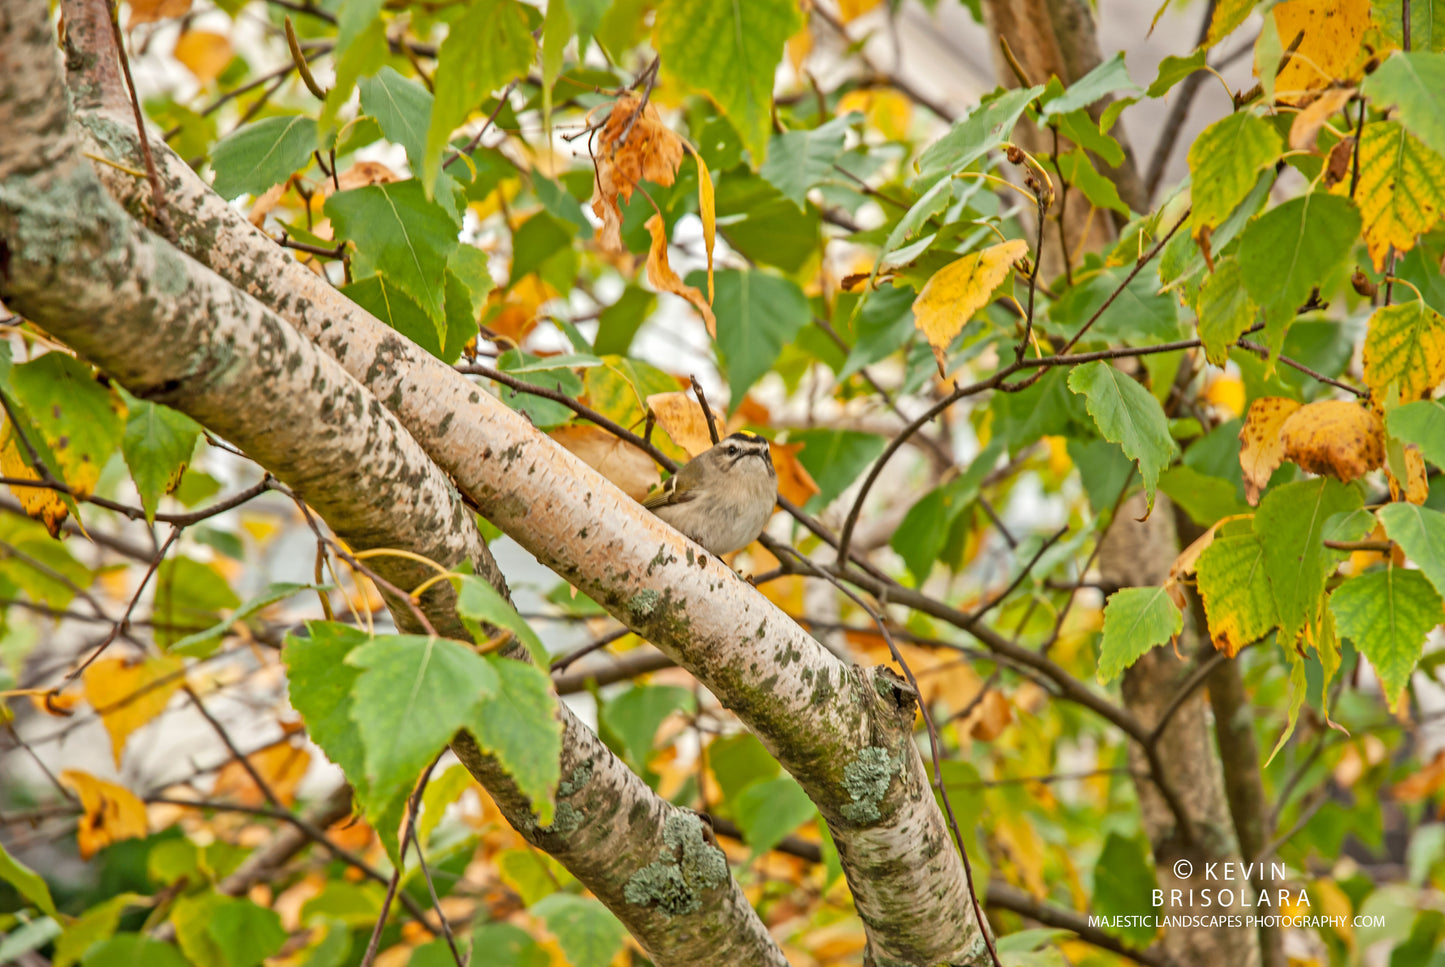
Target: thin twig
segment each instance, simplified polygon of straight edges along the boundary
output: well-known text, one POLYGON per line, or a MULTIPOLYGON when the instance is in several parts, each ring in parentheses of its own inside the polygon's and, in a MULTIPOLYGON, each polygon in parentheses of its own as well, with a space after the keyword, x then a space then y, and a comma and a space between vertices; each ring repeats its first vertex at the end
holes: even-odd
POLYGON ((455 938, 448 919, 441 905, 440 899, 434 885, 430 870, 425 860, 423 850, 414 823, 408 825, 411 840, 415 846, 418 862, 428 889, 431 900, 441 925, 443 935, 457 967, 466 967, 466 963, 457 947, 455 938))
POLYGON ((704 413, 710 438, 713 445, 717 445, 720 441, 718 430, 704 391, 697 378, 694 374, 690 378, 693 391, 704 413))
POLYGON ((179 536, 183 528, 179 526, 173 526, 170 534, 151 562, 121 617, 113 623, 112 627, 100 643, 80 665, 68 673, 53 691, 57 692, 80 675, 113 643, 116 638, 128 629, 129 619, 150 579, 163 561, 169 549, 179 536))
POLYGON ((499 96, 496 106, 473 137, 459 150, 453 153, 442 165, 443 171, 464 155, 470 155, 480 144, 482 139, 506 105, 513 90, 517 84, 517 80, 513 80, 507 85, 499 96))
POLYGON ((119 21, 120 6, 118 1, 108 10, 112 35, 130 98, 148 180, 151 188, 156 223, 167 238, 175 237, 165 204, 164 197, 151 149, 147 131, 125 48, 119 21))

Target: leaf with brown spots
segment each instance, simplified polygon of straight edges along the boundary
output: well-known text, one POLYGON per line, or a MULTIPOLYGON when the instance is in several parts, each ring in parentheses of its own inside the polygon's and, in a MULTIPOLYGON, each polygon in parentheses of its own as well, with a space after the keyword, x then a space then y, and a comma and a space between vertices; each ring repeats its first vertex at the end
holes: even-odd
POLYGON ((1347 483, 1382 465, 1384 461, 1384 429, 1382 420, 1373 410, 1354 402, 1339 400, 1327 400, 1309 404, 1292 413, 1279 428, 1285 459, 1292 461, 1308 472, 1337 479, 1347 483))
POLYGON ((1417 297, 1415 301, 1378 308, 1371 317, 1363 349, 1363 376, 1375 399, 1384 399, 1392 381, 1398 385, 1400 403, 1405 404, 1428 398, 1445 379, 1445 318, 1417 297))
POLYGON ((56 470, 77 498, 93 493, 102 468, 119 447, 124 433, 124 405, 115 391, 97 381, 91 367, 67 354, 58 351, 48 353, 11 369, 11 382, 16 396, 54 458, 56 470))
POLYGON ((118 785, 98 779, 87 773, 76 770, 65 770, 59 774, 59 783, 75 792, 79 798, 84 813, 77 827, 77 843, 80 856, 87 860, 103 848, 121 840, 144 837, 149 833, 145 804, 130 791, 118 785))
POLYGON ((1361 42, 1369 24, 1371 0, 1291 0, 1273 7, 1273 13, 1280 43, 1287 49, 1299 38, 1293 54, 1279 71, 1274 82, 1279 101, 1289 104, 1300 104, 1307 100, 1310 92, 1325 89, 1340 81, 1353 81, 1362 76, 1364 65, 1369 57, 1361 42))
POLYGON ((1253 506, 1258 504, 1260 494, 1284 459, 1284 447, 1280 435, 1280 429, 1287 418, 1300 408, 1299 402, 1283 397, 1260 397, 1251 404, 1239 436, 1241 442, 1240 459, 1248 502, 1253 506))
POLYGON ((1402 449, 1403 457, 1405 484, 1403 488, 1392 467, 1387 466, 1387 478, 1391 494, 1391 499, 1395 501, 1403 500, 1416 505, 1423 505, 1429 495, 1429 483, 1425 461, 1418 446, 1414 444, 1407 444, 1402 449))
MULTIPOLYGON (((1354 195, 1364 222, 1364 236, 1375 270, 1384 271, 1391 249, 1403 254, 1413 248, 1419 236, 1430 231, 1440 220, 1445 209, 1445 160, 1397 122, 1383 121, 1364 126, 1359 149, 1359 180, 1354 195)), ((1334 191, 1348 193, 1348 183, 1342 182, 1334 191)))
MULTIPOLYGON (((43 523, 52 537, 58 537, 62 525, 69 512, 62 497, 54 490, 46 488, 33 488, 11 484, 10 489, 27 515, 43 523)), ((19 439, 13 432, 12 424, 7 420, 0 432, 0 474, 11 479, 40 480, 40 475, 32 465, 27 454, 22 452, 19 439)))
POLYGON ((612 109, 598 136, 594 160, 596 170, 592 210, 604 222, 597 235, 604 250, 622 251, 620 199, 630 200, 640 181, 647 180, 665 187, 673 184, 684 153, 684 142, 677 134, 663 124, 654 104, 649 101, 645 104, 633 93, 625 93, 614 102, 612 109))
POLYGON ((590 425, 575 425, 561 428, 550 433, 551 438, 596 470, 635 500, 641 501, 660 480, 660 473, 655 463, 647 454, 598 427, 590 425))

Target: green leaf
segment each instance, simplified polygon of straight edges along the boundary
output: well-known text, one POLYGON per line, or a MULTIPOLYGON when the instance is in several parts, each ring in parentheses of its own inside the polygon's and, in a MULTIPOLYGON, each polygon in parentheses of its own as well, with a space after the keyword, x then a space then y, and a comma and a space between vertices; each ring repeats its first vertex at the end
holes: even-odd
POLYGON ((215 647, 231 627, 275 603, 307 590, 326 591, 326 587, 317 585, 289 583, 273 583, 258 594, 249 599, 224 620, 203 631, 194 633, 177 641, 168 649, 171 653, 200 658, 207 657, 215 651, 215 647))
POLYGON ((1113 267, 1097 273, 1087 280, 1067 289, 1053 305, 1045 329, 1070 336, 1109 302, 1084 338, 1091 342, 1159 343, 1180 338, 1184 334, 1179 319, 1177 298, 1169 293, 1159 291, 1160 287, 1150 273, 1140 272, 1124 285, 1129 270, 1123 267, 1113 267))
POLYGON ((1438 467, 1445 468, 1445 406, 1430 400, 1423 400, 1399 407, 1390 412, 1386 421, 1390 434, 1404 443, 1417 445, 1423 457, 1438 467))
POLYGON ((1129 925, 1111 930, 1123 939, 1141 948, 1148 946, 1158 929, 1153 918, 1137 916, 1154 910, 1155 867, 1151 862, 1147 845, 1141 838, 1126 838, 1110 831, 1094 868, 1093 911, 1102 917, 1124 918, 1129 925))
POLYGON ((148 523, 152 523, 160 497, 176 486, 190 460, 201 431, 200 425, 184 414, 165 406, 131 397, 127 402, 129 412, 122 439, 122 453, 139 493, 148 523))
POLYGON ((1163 587, 1136 587, 1120 589, 1110 596, 1105 607, 1097 675, 1101 685, 1110 682, 1150 650, 1167 642, 1182 630, 1182 614, 1163 587))
MULTIPOLYGON (((1411 49, 1421 51, 1445 51, 1445 0, 1414 0, 1409 5, 1411 20, 1411 49)), ((1391 0, 1370 0, 1370 21, 1380 29, 1385 40, 1393 46, 1403 48, 1403 29, 1402 4, 1391 0)))
POLYGON ((212 911, 206 929, 224 955, 225 967, 258 967, 264 959, 276 953, 287 940, 288 935, 278 914, 244 898, 232 899, 228 898, 212 911))
POLYGON ((1078 189, 1092 206, 1114 210, 1127 218, 1131 213, 1119 195, 1114 183, 1099 173, 1083 150, 1076 149, 1061 155, 1057 158, 1060 175, 1064 181, 1078 189))
POLYGON ((363 112, 376 118, 386 138, 404 148, 413 173, 421 172, 428 125, 432 112, 433 96, 422 84, 404 77, 391 67, 386 65, 373 77, 362 79, 359 83, 360 101, 363 112))
POLYGON ((794 0, 737 0, 726 4, 703 0, 665 0, 657 9, 653 41, 661 58, 662 70, 688 86, 708 93, 738 131, 756 166, 766 160, 775 72, 783 53, 784 44, 803 24, 794 0))
POLYGON ((392 184, 369 186, 333 194, 326 202, 323 210, 333 221, 338 236, 355 244, 353 271, 357 277, 384 274, 423 309, 436 331, 439 344, 445 337, 444 292, 436 283, 445 270, 449 256, 457 248, 460 225, 442 206, 426 198, 419 181, 412 179, 392 184))
POLYGON ((110 897, 87 910, 67 926, 62 934, 57 938, 51 967, 71 967, 80 962, 83 956, 92 945, 113 935, 119 923, 122 914, 128 907, 147 903, 149 899, 135 893, 126 892, 110 897))
MULTIPOLYGON (((792 340, 811 317, 808 299, 793 281, 759 271, 723 270, 715 274, 716 291, 713 307, 718 320, 717 345, 730 390, 729 411, 736 409, 754 383, 772 367, 784 345, 792 340)), ((689 284, 706 284, 702 273, 696 273, 688 277, 689 284)))
POLYGON ((1385 568, 1354 577, 1341 585, 1330 595, 1330 604, 1340 636, 1349 638, 1374 667, 1392 710, 1398 709, 1401 695, 1420 659, 1427 634, 1443 620, 1441 596, 1421 572, 1387 564, 1385 568))
POLYGON ((1420 50, 1394 52, 1363 82, 1362 91, 1378 108, 1394 107, 1398 109, 1398 120, 1436 154, 1445 155, 1445 53, 1420 50))
POLYGON ((244 125, 215 144, 211 154, 211 165, 215 175, 213 189, 224 198, 231 200, 243 194, 258 196, 306 167, 318 142, 317 122, 309 117, 294 115, 267 118, 244 125))
MULTIPOLYGON (((1275 330, 1276 320, 1292 321, 1295 309, 1307 299, 1313 287, 1322 284, 1327 276, 1349 253, 1359 235, 1363 221, 1349 198, 1317 191, 1290 200, 1250 221, 1242 234, 1238 256, 1245 287, 1253 301, 1264 309, 1278 340, 1282 339, 1283 329, 1275 330)), ((1273 354, 1279 349, 1277 340, 1271 348, 1273 354)))
POLYGON ((515 0, 475 0, 453 22, 439 50, 435 86, 435 99, 425 145, 425 156, 420 172, 428 197, 432 192, 441 168, 442 156, 453 131, 496 89, 527 71, 533 60, 535 46, 525 9, 515 0))
POLYGON ((934 489, 911 507, 891 538, 890 545, 902 557, 918 585, 922 585, 944 549, 951 529, 961 513, 969 507, 976 496, 983 478, 994 468, 1004 448, 1004 440, 997 435, 972 462, 965 473, 934 489))
POLYGON ((644 772, 654 749, 657 730, 670 715, 680 711, 692 711, 693 697, 691 691, 678 686, 635 685, 620 695, 605 702, 599 712, 599 726, 611 745, 639 774, 644 772))
MULTIPOLYGON (((562 67, 566 47, 573 34, 573 15, 567 2, 546 4, 542 32, 542 86, 544 131, 550 141, 552 126, 552 109, 555 84, 562 67)), ((585 52, 587 44, 585 39, 579 38, 579 50, 585 52)))
POLYGON ((14 887, 21 897, 49 916, 59 916, 45 880, 39 875, 14 858, 0 842, 0 879, 14 887))
POLYGON ((1441 594, 1445 596, 1445 515, 1436 510, 1403 502, 1389 503, 1380 509, 1377 515, 1389 539, 1399 545, 1409 559, 1413 561, 1441 594))
POLYGON ((753 784, 743 791, 732 804, 735 818, 754 857, 767 853, 775 847, 788 835, 818 814, 817 808, 795 779, 786 774, 773 779, 753 784))
POLYGON ((340 287, 341 293, 381 321, 433 355, 440 355, 441 345, 438 339, 438 328, 417 302, 404 292, 391 276, 384 274, 374 274, 340 287))
POLYGON ((1197 585, 1205 610, 1211 636, 1217 648, 1231 654, 1261 638, 1279 623, 1278 611, 1265 567, 1264 547, 1256 533, 1232 536, 1217 536, 1201 555, 1196 565, 1197 585))
POLYGON ((450 640, 409 635, 379 635, 351 651, 345 662, 361 670, 352 688, 351 718, 364 748, 365 770, 372 803, 390 802, 399 793, 408 793, 424 768, 444 748, 457 731, 476 722, 482 702, 498 693, 500 683, 496 671, 486 660, 462 644, 450 640))
MULTIPOLYGON (((373 802, 366 777, 364 746, 352 718, 353 689, 360 672, 345 661, 351 652, 371 639, 361 630, 332 622, 313 621, 306 624, 307 636, 288 634, 283 645, 282 658, 287 668, 287 685, 291 705, 302 717, 309 736, 335 765, 340 767, 363 803, 373 802)), ((377 808, 376 816, 385 811, 377 808)))
POLYGON ((559 891, 545 898, 531 908, 530 912, 542 918, 548 930, 557 940, 571 967, 606 967, 621 950, 627 931, 611 912, 598 901, 559 891))
POLYGON ((779 268, 788 273, 796 273, 808 262, 819 245, 821 217, 816 206, 793 203, 764 178, 740 172, 721 178, 716 188, 715 203, 720 233, 731 245, 754 262, 779 268))
POLYGON ((813 187, 835 176, 833 165, 844 152, 845 136, 855 117, 848 115, 833 120, 814 129, 793 131, 775 135, 770 139, 767 159, 759 169, 759 174, 801 210, 805 209, 807 192, 813 187))
POLYGON ((911 289, 886 285, 875 291, 870 291, 853 321, 853 329, 856 337, 845 364, 837 375, 840 382, 862 369, 887 357, 899 350, 916 331, 915 322, 911 306, 917 294, 911 289))
POLYGON ((1145 92, 1147 97, 1152 98, 1161 97, 1180 81, 1205 67, 1208 50, 1202 46, 1186 57, 1166 56, 1160 64, 1156 78, 1145 92))
MULTIPOLYGON (((562 392, 575 398, 583 393, 583 381, 570 369, 565 367, 539 369, 540 358, 517 350, 508 350, 498 358, 497 368, 510 374, 514 368, 523 370, 528 374, 518 377, 522 382, 562 392)), ((560 403, 506 387, 499 387, 499 397, 507 405, 524 413, 537 428, 545 430, 568 423, 574 414, 569 408, 560 403)))
POLYGON ((1356 489, 1329 478, 1316 478, 1269 489, 1258 507, 1254 522, 1256 532, 1263 544, 1265 568, 1279 613, 1281 642, 1288 646, 1295 642, 1306 625, 1318 620, 1326 581, 1344 555, 1323 545, 1323 532, 1327 521, 1332 515, 1353 510, 1361 506, 1362 498, 1356 489))
POLYGON ((1060 133, 1085 150, 1097 154, 1108 166, 1117 167, 1123 164, 1125 157, 1122 147, 1115 138, 1101 131, 1099 122, 1094 120, 1085 110, 1081 109, 1058 117, 1054 120, 1059 126, 1060 133))
POLYGON ((1126 455, 1138 463, 1147 494, 1148 508, 1152 511, 1156 485, 1160 473, 1178 453, 1178 447, 1169 432, 1168 423, 1157 400, 1139 384, 1103 360, 1076 366, 1068 377, 1069 390, 1085 397, 1088 410, 1103 437, 1122 446, 1126 455))
POLYGON ((507 923, 481 923, 472 933, 472 953, 470 967, 549 967, 551 959, 538 943, 522 929, 507 923))
POLYGON ((1195 139, 1188 153, 1192 191, 1191 233, 1197 234, 1200 228, 1217 226, 1250 194, 1262 169, 1275 163, 1284 148, 1283 140, 1270 124, 1249 112, 1241 111, 1230 115, 1210 125, 1195 139))
POLYGON ((1236 481, 1207 475, 1190 466, 1178 465, 1165 470, 1159 479, 1159 487, 1199 525, 1207 527, 1225 517, 1250 512, 1248 506, 1238 499, 1238 490, 1236 481))
POLYGON ((1241 268, 1237 259, 1230 257, 1217 262, 1215 270, 1207 279, 1200 291, 1197 304, 1199 336, 1203 343, 1208 361, 1222 368, 1227 364, 1230 348, 1253 322, 1258 310, 1244 288, 1241 268))
POLYGON ((348 103, 359 77, 376 73, 388 58, 387 20, 379 16, 382 0, 344 0, 341 17, 341 29, 335 56, 335 82, 328 92, 317 121, 316 140, 312 147, 318 147, 320 140, 335 133, 338 113, 348 103), (348 42, 347 15, 354 11, 356 15, 356 33, 348 42))
MULTIPOLYGON (((44 916, 34 919, 22 920, 6 932, 0 934, 0 963, 11 964, 20 964, 22 956, 38 950, 55 940, 62 933, 62 927, 56 919, 48 916, 44 916)), ((17 919, 7 915, 6 921, 17 919)))
MULTIPOLYGON (((73 488, 87 494, 92 492, 105 464, 120 445, 124 430, 121 401, 118 395, 96 381, 90 366, 64 352, 48 352, 29 362, 13 366, 8 383, 53 456, 64 480, 73 488)), ((26 434, 33 444, 37 442, 33 434, 26 434)))
POLYGON ((481 625, 486 624, 513 632, 539 666, 546 667, 550 657, 546 648, 536 634, 510 603, 487 581, 472 575, 462 575, 458 582, 456 610, 479 645, 492 637, 481 625))
MULTIPOLYGON (((982 103, 965 117, 955 122, 948 132, 925 151, 916 164, 918 176, 914 183, 947 174, 956 173, 1001 145, 1010 138, 1015 125, 1029 103, 1044 91, 1042 86, 1010 90, 982 103)), ((884 255, 896 246, 890 237, 884 255)))
POLYGON ((1064 94, 1048 101, 1041 112, 1044 117, 1062 114, 1087 107, 1105 96, 1123 90, 1139 93, 1140 88, 1132 82, 1125 64, 1123 52, 1118 52, 1069 86, 1064 94))
POLYGON ((615 302, 602 311, 598 319, 598 333, 594 345, 595 352, 602 355, 613 354, 626 354, 637 332, 656 306, 656 294, 635 285, 629 285, 615 302))
POLYGON ((494 756, 513 778, 519 791, 528 797, 541 825, 550 825, 554 815, 553 795, 560 777, 561 726, 557 713, 557 700, 548 674, 540 668, 509 658, 490 656, 486 660, 499 684, 498 693, 483 700, 474 719, 466 724, 482 748, 494 756))
POLYGON ((789 433, 789 443, 801 442, 805 446, 798 453, 799 460, 818 485, 820 492, 809 500, 808 506, 820 509, 827 506, 855 481, 882 452, 887 441, 881 436, 850 430, 811 429, 789 433))
POLYGON ((236 608, 242 603, 225 579, 212 567, 190 558, 178 556, 166 559, 157 569, 154 580, 155 591, 153 620, 156 624, 155 635, 157 643, 165 649, 183 638, 187 631, 207 628, 218 620, 218 611, 236 608))
POLYGON ((138 934, 122 934, 102 941, 88 949, 82 961, 83 967, 192 967, 176 947, 138 934))
POLYGON ((781 772, 781 766, 750 732, 741 732, 734 735, 719 738, 707 747, 708 765, 717 781, 725 800, 733 801, 750 785, 778 776, 781 772))

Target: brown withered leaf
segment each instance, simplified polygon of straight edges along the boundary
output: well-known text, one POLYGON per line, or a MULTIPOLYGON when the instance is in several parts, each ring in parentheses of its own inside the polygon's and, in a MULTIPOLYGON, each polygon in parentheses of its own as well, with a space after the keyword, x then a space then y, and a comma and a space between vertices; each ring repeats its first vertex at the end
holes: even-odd
POLYGON ((329 179, 323 182, 322 189, 323 193, 327 193, 334 188, 338 191, 345 191, 368 186, 386 184, 399 181, 400 177, 384 164, 375 161, 361 160, 352 165, 338 176, 339 188, 335 187, 329 179))
POLYGON ((1239 436, 1241 442, 1240 459, 1247 499, 1251 506, 1257 505, 1261 491, 1266 487, 1271 476, 1284 460, 1284 446, 1279 431, 1287 418, 1300 408, 1299 402, 1283 397, 1260 397, 1251 404, 1239 436))
POLYGON ((1423 800, 1438 791, 1445 788, 1445 749, 1437 752, 1433 759, 1419 770, 1394 786, 1393 793, 1395 799, 1406 802, 1423 800))
POLYGON ((964 719, 964 725, 972 739, 987 742, 998 738, 1012 721, 1012 710, 1007 698, 997 688, 990 688, 982 697, 974 711, 964 719))
MULTIPOLYGON (((649 395, 646 399, 647 406, 654 415, 658 426, 690 457, 694 457, 710 448, 713 444, 708 431, 706 418, 700 404, 683 391, 649 395)), ((730 432, 730 427, 718 426, 718 432, 720 437, 730 432)))
POLYGON ((1289 136, 1289 145, 1292 150, 1314 151, 1319 130, 1332 114, 1341 109, 1354 95, 1355 91, 1353 87, 1327 89, 1294 117, 1289 136))
POLYGON ((770 441, 770 455, 778 476, 779 496, 797 505, 801 505, 821 491, 818 486, 796 455, 806 445, 802 443, 793 443, 781 444, 770 441))
POLYGON ((1351 136, 1342 139, 1332 147, 1327 157, 1325 181, 1325 187, 1330 188, 1344 180, 1350 171, 1351 163, 1357 139, 1351 136))
POLYGON ((655 107, 650 101, 643 105, 637 95, 628 92, 617 99, 598 136, 594 159, 596 172, 592 210, 604 222, 597 237, 605 250, 620 251, 624 247, 620 236, 621 214, 618 199, 629 200, 641 180, 648 180, 664 187, 672 185, 684 153, 684 144, 681 138, 663 124, 655 107))
POLYGON ((685 284, 671 267, 667 255, 668 242, 665 225, 660 215, 654 215, 645 223, 652 237, 646 266, 648 281, 657 289, 678 295, 690 302, 704 318, 710 337, 716 339, 716 317, 711 307, 698 289, 685 284))
POLYGON ((79 798, 84 814, 77 827, 77 844, 81 858, 87 860, 103 848, 124 839, 145 837, 148 832, 146 809, 141 800, 128 790, 118 785, 98 779, 87 773, 76 770, 64 770, 59 777, 60 783, 75 792, 79 798))
POLYGON ((604 476, 635 500, 641 501, 652 487, 660 483, 660 473, 656 465, 647 454, 598 427, 590 425, 567 426, 549 433, 554 440, 604 476))
POLYGON ((1392 500, 1397 501, 1403 499, 1415 505, 1423 505, 1429 495, 1429 483, 1425 461, 1417 445, 1409 444, 1404 446, 1403 451, 1406 480, 1403 487, 1387 464, 1387 477, 1392 500))
POLYGON ((1356 403, 1342 400, 1327 400, 1309 404, 1295 411, 1280 426, 1280 435, 1284 450, 1284 457, 1309 472, 1349 482, 1380 466, 1384 460, 1384 427, 1377 413, 1356 403))

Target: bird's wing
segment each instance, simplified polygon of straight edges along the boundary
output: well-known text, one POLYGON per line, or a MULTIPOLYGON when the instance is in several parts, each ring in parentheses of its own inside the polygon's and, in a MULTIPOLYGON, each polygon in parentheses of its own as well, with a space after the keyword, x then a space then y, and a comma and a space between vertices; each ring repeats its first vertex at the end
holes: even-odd
POLYGON ((681 493, 677 492, 676 487, 678 476, 674 475, 664 482, 660 489, 646 497, 642 503, 645 508, 652 510, 660 507, 679 504, 688 502, 696 498, 696 493, 685 490, 681 493))

